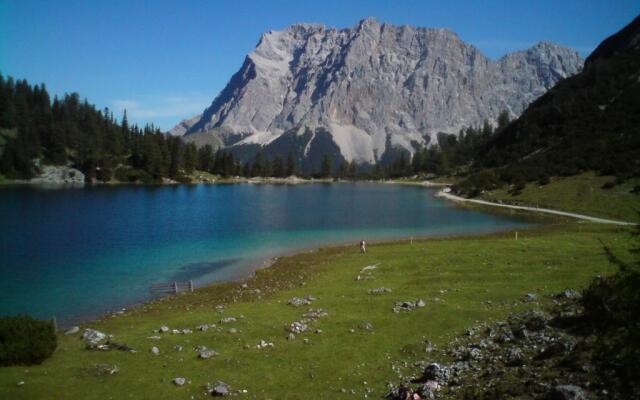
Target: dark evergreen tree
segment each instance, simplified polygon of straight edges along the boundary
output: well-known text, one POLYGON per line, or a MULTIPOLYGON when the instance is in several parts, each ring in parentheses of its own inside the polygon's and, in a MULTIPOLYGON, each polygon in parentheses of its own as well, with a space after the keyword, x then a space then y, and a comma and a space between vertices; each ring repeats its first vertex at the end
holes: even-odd
POLYGON ((295 159, 292 153, 290 152, 287 157, 286 175, 289 176, 296 175, 298 171, 297 172, 297 167, 295 159))
POLYGON ((323 178, 327 178, 332 176, 332 163, 330 155, 326 153, 324 153, 322 157, 322 160, 320 172, 320 176, 323 178))
POLYGON ((188 143, 185 147, 183 159, 184 163, 184 169, 187 174, 192 174, 195 169, 197 165, 197 149, 194 143, 188 143))
POLYGON ((281 177, 285 176, 285 169, 283 161, 281 157, 280 156, 276 156, 273 162, 273 176, 276 177, 281 177))

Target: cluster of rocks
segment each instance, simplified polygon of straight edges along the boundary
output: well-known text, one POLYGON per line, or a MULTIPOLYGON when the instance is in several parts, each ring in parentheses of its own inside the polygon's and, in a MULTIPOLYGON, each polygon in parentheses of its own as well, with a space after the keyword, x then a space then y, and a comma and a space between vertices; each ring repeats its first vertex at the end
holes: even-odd
POLYGON ((288 300, 287 304, 292 306, 297 307, 305 305, 311 305, 314 300, 315 302, 316 298, 315 297, 308 295, 302 298, 298 297, 294 297, 288 300))
MULTIPOLYGON (((248 392, 246 389, 232 391, 231 387, 226 383, 219 380, 215 383, 208 383, 204 386, 205 394, 210 396, 217 397, 221 397, 245 394, 248 392)), ((188 378, 181 377, 177 377, 172 380, 174 385, 179 386, 183 386, 191 381, 186 380, 188 378)))
POLYGON ((372 272, 374 270, 381 264, 379 262, 378 264, 370 265, 363 267, 358 274, 355 279, 356 281, 369 280, 374 280, 376 279, 372 272))
POLYGON ((115 365, 105 364, 95 364, 93 367, 94 374, 98 376, 113 375, 117 374, 119 372, 119 368, 115 365))
POLYGON ((198 346, 197 345, 196 350, 198 353, 198 358, 203 359, 208 359, 218 355, 220 354, 215 351, 211 350, 204 346, 198 346))
MULTIPOLYGON (((170 329, 168 326, 164 325, 159 328, 160 329, 156 329, 152 332, 157 333, 162 333, 183 334, 192 334, 193 330, 189 328, 177 329, 170 329)), ((196 330, 204 332, 211 328, 216 328, 216 324, 209 324, 211 325, 203 324, 205 325, 200 325, 195 328, 196 330)), ((159 339, 159 336, 153 336, 149 338, 155 339, 159 339)))
MULTIPOLYGON (((286 340, 294 340, 296 334, 300 334, 304 332, 308 331, 313 323, 321 318, 328 316, 328 313, 322 309, 318 308, 318 309, 309 308, 307 311, 302 314, 302 318, 289 324, 285 325, 285 330, 289 333, 286 340)), ((322 331, 318 329, 316 332, 319 333, 322 331)))
MULTIPOLYGON (((579 317, 583 312, 579 293, 573 290, 565 290, 554 297, 554 306, 551 314, 535 309, 513 314, 506 320, 469 329, 441 354, 441 358, 452 360, 447 366, 433 362, 420 363, 425 366, 422 375, 409 377, 399 385, 389 385, 388 399, 430 399, 442 397, 487 398, 524 398, 528 399, 569 400, 608 398, 607 390, 591 363, 590 350, 595 339, 594 334, 586 334, 579 330, 579 317)), ((537 301, 526 295, 523 301, 528 302, 537 301)))
POLYGON ((274 343, 272 342, 268 342, 264 340, 260 340, 258 344, 256 346, 257 349, 273 348, 274 347, 274 343))
POLYGON ((36 177, 31 180, 31 182, 35 183, 59 185, 84 185, 85 181, 85 176, 80 170, 65 166, 59 166, 47 165, 41 167, 41 173, 36 177))
POLYGON ((230 386, 222 381, 218 381, 214 384, 210 384, 210 383, 205 386, 205 388, 208 394, 212 396, 227 396, 231 394, 231 390, 230 386))
POLYGON ((377 269, 377 268, 380 264, 379 262, 378 264, 370 265, 363 267, 360 272, 362 274, 368 271, 371 271, 377 269))
POLYGON ((426 306, 426 302, 422 299, 419 299, 415 301, 402 301, 396 302, 393 308, 393 313, 398 313, 402 311, 410 311, 416 308, 421 308, 426 306))
POLYGON ((392 291, 392 289, 384 287, 380 287, 378 288, 373 288, 368 290, 367 292, 368 294, 377 295, 387 293, 391 293, 392 291))
POLYGON ((112 335, 108 335, 102 332, 92 329, 86 328, 81 338, 85 343, 87 351, 88 350, 102 351, 117 350, 135 353, 136 350, 125 344, 115 342, 112 335))

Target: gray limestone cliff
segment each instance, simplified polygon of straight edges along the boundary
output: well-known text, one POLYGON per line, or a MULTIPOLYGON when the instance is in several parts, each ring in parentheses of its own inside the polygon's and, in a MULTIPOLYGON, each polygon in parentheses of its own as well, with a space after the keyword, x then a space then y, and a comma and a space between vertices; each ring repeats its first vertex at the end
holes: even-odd
POLYGON ((372 164, 381 160, 386 152, 403 149, 412 154, 418 147, 434 143, 439 132, 457 133, 461 128, 481 124, 485 119, 494 122, 501 111, 506 110, 513 116, 519 115, 526 106, 561 80, 580 71, 584 62, 576 51, 544 41, 528 49, 508 54, 496 61, 487 58, 475 47, 464 42, 454 33, 445 29, 432 29, 384 24, 367 18, 353 28, 339 30, 315 24, 297 24, 280 31, 273 31, 263 34, 255 50, 247 56, 242 66, 208 108, 200 115, 180 123, 172 132, 200 145, 208 143, 230 149, 247 160, 261 147, 269 156, 293 154, 304 164, 318 163, 322 154, 329 153, 333 158, 372 164))

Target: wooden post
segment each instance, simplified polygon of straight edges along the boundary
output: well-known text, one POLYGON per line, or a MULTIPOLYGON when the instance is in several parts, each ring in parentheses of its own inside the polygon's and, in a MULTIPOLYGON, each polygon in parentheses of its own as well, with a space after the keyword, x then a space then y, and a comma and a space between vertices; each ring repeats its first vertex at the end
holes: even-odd
POLYGON ((189 280, 189 291, 192 292, 194 291, 193 281, 191 280, 189 280))
POLYGON ((58 331, 58 327, 57 320, 55 316, 53 316, 51 321, 54 329, 54 332, 57 332, 58 331))
POLYGON ((173 284, 174 293, 177 294, 178 292, 178 287, 177 282, 174 281, 173 284))
POLYGON ((413 236, 411 236, 411 245, 413 245, 413 236))
POLYGON ((516 230, 515 235, 515 239, 517 242, 518 238, 518 233, 516 230))

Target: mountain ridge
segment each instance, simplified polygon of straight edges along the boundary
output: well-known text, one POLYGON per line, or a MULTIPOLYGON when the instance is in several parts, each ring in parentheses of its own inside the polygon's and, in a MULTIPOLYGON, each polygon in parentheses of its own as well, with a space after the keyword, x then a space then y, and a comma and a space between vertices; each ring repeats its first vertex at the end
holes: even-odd
POLYGON ((330 154, 334 161, 344 160, 372 164, 380 161, 391 152, 414 152, 417 148, 436 143, 439 132, 456 134, 461 128, 480 124, 486 119, 493 123, 504 109, 515 116, 557 82, 579 71, 583 62, 577 52, 549 42, 540 42, 528 49, 511 53, 493 61, 448 29, 389 25, 368 17, 352 28, 337 29, 318 24, 295 24, 281 31, 270 31, 263 34, 255 49, 246 57, 241 68, 202 114, 177 125, 170 133, 184 136, 184 140, 228 148, 247 161, 261 149, 269 156, 282 156, 292 152, 303 166, 321 158, 320 154, 309 154, 312 150, 330 154), (295 142, 288 150, 282 141, 295 142))

